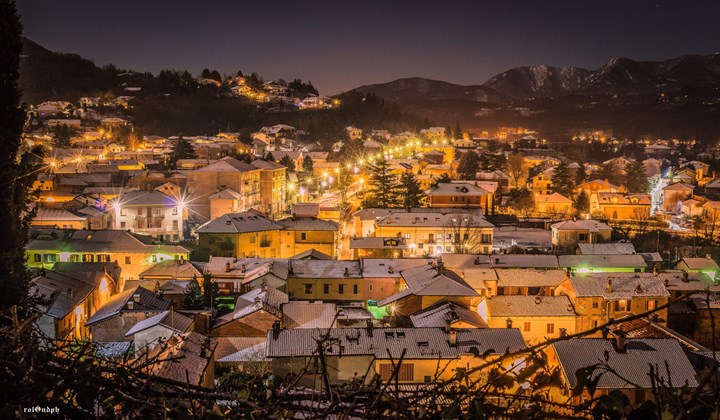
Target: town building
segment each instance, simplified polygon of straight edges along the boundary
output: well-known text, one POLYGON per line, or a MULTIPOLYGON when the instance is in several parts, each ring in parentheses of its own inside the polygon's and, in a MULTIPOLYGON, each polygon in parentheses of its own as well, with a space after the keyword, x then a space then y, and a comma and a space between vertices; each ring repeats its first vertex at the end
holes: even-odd
POLYGON ((122 275, 118 281, 121 291, 126 280, 137 279, 143 271, 158 262, 175 259, 182 259, 189 260, 190 250, 181 246, 162 243, 149 237, 121 230, 41 230, 33 232, 26 248, 27 262, 28 267, 50 269, 57 262, 98 262, 107 263, 114 262, 122 268, 122 275))
POLYGON ((601 243, 610 242, 612 228, 604 223, 598 221, 581 219, 582 220, 569 220, 556 223, 551 225, 552 235, 552 244, 554 249, 564 249, 573 250, 578 244, 585 243, 601 243))
POLYGON ((180 198, 167 195, 157 190, 149 190, 145 191, 132 191, 121 195, 111 203, 114 214, 114 229, 127 230, 161 240, 176 242, 185 240, 184 223, 187 217, 186 203, 180 198))

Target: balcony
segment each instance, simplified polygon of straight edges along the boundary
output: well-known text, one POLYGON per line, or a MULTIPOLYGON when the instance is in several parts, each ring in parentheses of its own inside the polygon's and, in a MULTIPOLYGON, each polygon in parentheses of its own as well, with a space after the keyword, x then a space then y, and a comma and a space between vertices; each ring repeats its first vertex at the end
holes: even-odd
POLYGON ((263 248, 270 247, 271 245, 271 241, 269 240, 261 240, 259 246, 263 248))

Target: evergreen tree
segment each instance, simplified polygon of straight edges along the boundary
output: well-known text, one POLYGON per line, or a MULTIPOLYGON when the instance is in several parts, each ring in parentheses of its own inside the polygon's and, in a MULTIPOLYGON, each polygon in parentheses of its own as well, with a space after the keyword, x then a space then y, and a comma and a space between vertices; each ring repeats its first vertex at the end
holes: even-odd
POLYGON ((457 171, 459 179, 464 180, 475 180, 479 169, 479 157, 475 151, 469 151, 464 154, 461 158, 458 165, 457 171))
POLYGON ((376 162, 371 163, 367 167, 369 175, 369 180, 364 207, 370 207, 389 208, 396 207, 398 203, 397 184, 396 176, 391 173, 391 169, 389 163, 385 160, 381 158, 376 162))
POLYGON ((176 140, 174 145, 173 150, 169 157, 169 166, 174 169, 178 168, 177 167, 177 162, 182 159, 195 159, 196 157, 194 149, 191 143, 181 135, 176 140))
POLYGON ((302 168, 304 173, 312 174, 313 170, 313 163, 312 159, 308 156, 305 156, 303 159, 302 168))
POLYGON ((584 183, 586 180, 585 165, 581 163, 579 168, 575 171, 575 184, 578 185, 584 183))
POLYGON ((217 282, 213 281, 210 274, 206 274, 203 276, 202 289, 202 305, 206 308, 212 308, 213 299, 218 296, 219 292, 219 286, 217 282))
POLYGON ((265 161, 266 160, 270 162, 276 162, 276 161, 272 153, 270 152, 268 152, 265 157, 265 161))
POLYGON ((287 156, 283 156, 283 157, 278 163, 286 167, 287 167, 288 173, 292 173, 295 172, 295 164, 293 160, 288 156, 286 155, 287 156))
POLYGON ((236 156, 236 158, 237 160, 242 161, 246 163, 251 163, 253 160, 253 156, 248 153, 241 153, 236 156))
POLYGON ((622 174, 617 166, 614 162, 610 162, 606 164, 604 163, 599 166, 598 170, 595 171, 593 175, 594 179, 606 180, 612 184, 619 186, 623 184, 622 174))
POLYGON ((222 78, 220 74, 217 70, 213 70, 210 74, 210 79, 220 82, 222 82, 222 78))
POLYGON ((626 167, 626 187, 630 193, 647 193, 649 189, 649 183, 646 169, 643 163, 638 161, 632 161, 626 167))
POLYGON ((456 122, 455 128, 454 131, 454 138, 458 139, 462 139, 463 137, 463 133, 459 122, 456 122))
POLYGON ((445 128, 445 132, 444 134, 447 139, 453 139, 453 133, 452 133, 450 125, 447 125, 445 128))
POLYGON ((250 76, 246 78, 246 84, 250 87, 255 89, 259 89, 263 86, 263 81, 261 77, 256 74, 258 73, 252 72, 250 76))
POLYGON ((420 207, 424 198, 422 190, 416 176, 411 172, 406 172, 401 175, 400 183, 402 195, 403 207, 408 208, 420 207))
POLYGON ((54 136, 53 143, 54 147, 59 148, 69 148, 71 145, 70 138, 71 140, 71 133, 70 129, 67 125, 64 124, 60 125, 56 125, 54 131, 54 136))
POLYGON ((521 189, 515 189, 511 191, 511 202, 510 206, 518 213, 527 218, 531 214, 534 209, 535 205, 534 194, 528 189, 525 188, 521 189))
POLYGON ((503 153, 489 152, 487 153, 482 153, 479 159, 480 161, 480 168, 484 171, 494 171, 499 170, 503 171, 506 167, 506 163, 507 159, 503 153))
POLYGON ((431 190, 437 188, 437 186, 441 183, 450 183, 452 180, 450 176, 446 173, 444 173, 437 178, 433 177, 431 179, 430 188, 431 190))
POLYGON ((211 73, 209 69, 205 68, 201 71, 201 73, 200 77, 203 79, 209 79, 211 75, 211 73))
MULTIPOLYGON (((30 153, 22 153, 20 160, 16 159, 20 154, 21 137, 25 118, 25 111, 20 104, 20 92, 17 86, 19 75, 19 61, 22 48, 21 33, 22 29, 14 1, 0 0, 0 157, 0 177, 3 181, 0 185, 0 236, 2 240, 0 244, 0 283, 0 309, 6 309, 15 305, 20 305, 22 309, 30 309, 27 304, 28 286, 30 277, 25 265, 25 255, 24 250, 28 239, 28 226, 34 215, 34 211, 28 211, 28 204, 32 198, 31 188, 33 180, 32 174, 35 167, 35 161, 30 153)), ((36 154, 42 153, 37 149, 36 154)))
POLYGON ((575 187, 574 182, 574 177, 568 165, 562 160, 560 164, 555 167, 552 179, 553 185, 550 187, 551 191, 559 193, 567 197, 571 197, 575 187))
POLYGON ((183 298, 182 305, 184 309, 201 309, 203 306, 203 294, 199 283, 195 275, 186 287, 183 298))
POLYGON ((590 199, 588 195, 585 190, 581 190, 574 199, 573 204, 577 214, 580 215, 589 213, 590 209, 590 199))

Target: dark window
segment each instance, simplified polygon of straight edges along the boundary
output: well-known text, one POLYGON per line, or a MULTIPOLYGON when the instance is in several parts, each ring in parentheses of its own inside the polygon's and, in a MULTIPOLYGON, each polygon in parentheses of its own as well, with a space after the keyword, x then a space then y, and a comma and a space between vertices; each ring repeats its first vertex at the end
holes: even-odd
POLYGON ((338 287, 338 293, 340 294, 344 294, 344 284, 339 284, 338 287))
POLYGON ((358 285, 356 284, 354 285, 353 286, 353 294, 358 294, 358 285))
POLYGON ((330 285, 328 284, 323 284, 323 293, 327 295, 328 294, 329 294, 330 285))
POLYGON ((301 235, 301 240, 305 240, 307 239, 306 235, 308 235, 304 232, 302 232, 301 235))
POLYGON ((579 241, 586 242, 588 241, 588 234, 586 234, 582 233, 578 235, 579 241))
POLYGON ((130 256, 126 256, 125 259, 125 264, 131 264, 131 258, 130 256))
POLYGON ((313 284, 304 284, 305 295, 306 294, 312 294, 313 292, 313 284))
POLYGON ((634 395, 634 404, 640 404, 644 402, 645 400, 644 390, 635 390, 634 395))
POLYGON ((40 262, 42 261, 42 257, 41 254, 34 254, 34 262, 40 262))
POLYGON ((597 301, 593 301, 592 303, 592 307, 593 309, 597 309, 599 307, 599 303, 597 301))
POLYGON ((547 326, 547 333, 550 334, 554 333, 554 324, 552 323, 548 323, 547 326))

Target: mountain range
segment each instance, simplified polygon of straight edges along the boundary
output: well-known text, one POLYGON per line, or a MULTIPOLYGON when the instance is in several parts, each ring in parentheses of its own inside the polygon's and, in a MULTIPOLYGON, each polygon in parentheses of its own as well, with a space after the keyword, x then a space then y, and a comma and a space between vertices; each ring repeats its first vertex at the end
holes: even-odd
MULTIPOLYGON (((362 94, 373 94, 394 104, 371 112, 374 118, 359 118, 351 108, 347 110, 343 123, 354 124, 366 129, 399 127, 420 128, 418 124, 448 125, 458 122, 466 129, 494 131, 499 127, 521 126, 539 131, 548 136, 561 136, 591 130, 607 130, 618 136, 654 138, 665 137, 691 137, 710 142, 720 141, 720 54, 687 55, 663 61, 637 61, 627 58, 615 58, 596 70, 542 65, 517 67, 494 76, 482 84, 466 86, 418 77, 401 79, 386 83, 362 86, 340 95, 349 97, 345 104, 353 103, 362 94)), ((25 38, 19 82, 25 103, 38 103, 45 100, 76 100, 80 97, 122 94, 124 83, 133 86, 154 82, 153 76, 145 73, 123 73, 111 65, 100 67, 78 55, 52 52, 25 38)), ((194 97, 176 96, 167 98, 159 105, 150 90, 142 96, 155 108, 137 106, 137 122, 145 120, 164 122, 166 132, 205 132, 217 126, 246 126, 248 111, 234 100, 203 98, 207 115, 200 117, 194 97), (193 112, 178 112, 180 104, 193 112)), ((317 132, 327 125, 326 115, 263 114, 256 117, 292 124, 308 123, 307 131, 317 132)), ((159 127, 150 124, 149 129, 159 131, 159 127)))
POLYGON ((687 55, 664 61, 637 61, 627 58, 614 58, 596 70, 573 67, 556 67, 544 65, 516 67, 494 76, 481 85, 466 86, 417 77, 401 79, 386 83, 362 86, 352 90, 364 93, 371 93, 389 100, 404 102, 423 100, 469 100, 479 102, 503 103, 536 99, 544 99, 575 95, 590 96, 622 96, 654 94, 660 92, 675 92, 685 88, 720 88, 720 54, 707 55, 687 55))

